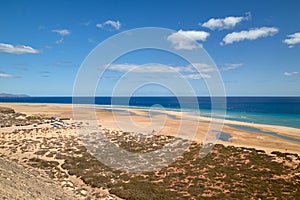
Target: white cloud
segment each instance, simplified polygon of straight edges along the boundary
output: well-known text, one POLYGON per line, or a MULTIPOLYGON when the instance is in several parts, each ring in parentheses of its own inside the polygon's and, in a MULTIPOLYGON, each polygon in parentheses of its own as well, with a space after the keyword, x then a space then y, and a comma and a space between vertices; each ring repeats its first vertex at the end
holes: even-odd
POLYGON ((293 48, 295 44, 296 44, 300 43, 300 32, 296 32, 298 33, 291 34, 287 36, 287 39, 283 40, 283 44, 284 43, 289 45, 289 48, 293 48))
POLYGON ((193 69, 195 71, 197 71, 203 73, 210 73, 216 71, 216 68, 211 65, 204 63, 193 63, 190 65, 188 66, 193 69))
POLYGON ((126 64, 115 64, 109 65, 109 67, 108 69, 112 71, 123 72, 127 72, 132 71, 138 73, 156 73, 175 72, 179 72, 188 71, 192 70, 188 67, 180 66, 173 67, 173 66, 158 64, 149 64, 145 65, 133 64, 128 64, 124 63, 126 64))
POLYGON ((252 17, 251 16, 249 12, 246 16, 237 17, 231 16, 224 18, 212 18, 210 19, 206 22, 201 25, 203 27, 210 28, 208 29, 214 30, 218 29, 220 30, 233 28, 239 23, 244 20, 248 20, 252 17))
POLYGON ((13 76, 13 75, 1 72, 0 73, 0 78, 16 78, 16 76, 13 76))
POLYGON ((100 24, 96 24, 96 27, 104 29, 105 28, 111 27, 112 28, 116 30, 119 30, 121 28, 121 24, 120 21, 118 21, 108 20, 100 24))
POLYGON ((208 32, 202 31, 186 31, 180 30, 177 32, 170 34, 167 39, 169 41, 173 44, 174 48, 178 50, 180 49, 191 50, 199 47, 202 45, 200 45, 195 41, 206 41, 207 37, 209 37, 210 34, 208 32))
POLYGON ((28 53, 35 54, 42 52, 39 50, 37 50, 29 46, 21 45, 19 45, 15 46, 10 44, 0 43, 0 52, 2 52, 14 54, 24 54, 28 53))
POLYGON ((69 30, 65 29, 56 29, 51 31, 60 34, 58 35, 65 36, 71 34, 71 32, 69 30))
POLYGON ((57 33, 62 37, 60 39, 55 41, 56 44, 60 44, 64 42, 64 37, 71 34, 71 32, 69 30, 65 29, 55 29, 57 30, 53 30, 51 31, 57 33))
POLYGON ((255 40, 262 37, 266 37, 275 35, 279 31, 278 28, 274 27, 262 27, 260 28, 250 29, 250 30, 238 32, 233 32, 228 34, 223 38, 223 42, 221 42, 221 45, 232 44, 232 43, 241 41, 246 40, 255 40))
POLYGON ((134 64, 129 64, 125 63, 123 64, 112 64, 108 66, 107 66, 109 70, 113 71, 122 72, 127 72, 132 71, 138 73, 147 73, 145 72, 154 73, 174 72, 187 73, 191 73, 195 72, 208 73, 216 71, 216 68, 208 64, 204 63, 192 63, 192 65, 182 66, 173 66, 161 64, 148 64, 144 65, 134 64))
POLYGON ((125 73, 130 71, 136 73, 143 73, 147 74, 154 73, 180 73, 185 78, 192 79, 196 79, 209 78, 212 76, 208 74, 215 71, 217 69, 210 65, 203 63, 193 63, 192 65, 182 66, 174 66, 159 64, 148 64, 144 65, 134 64, 128 64, 124 63, 126 64, 112 64, 108 66, 108 70, 119 72, 125 72, 125 73))
POLYGON ((236 69, 241 67, 245 64, 239 63, 232 63, 228 64, 225 64, 225 67, 222 68, 222 70, 227 71, 236 69))
POLYGON ((295 71, 293 72, 284 72, 285 77, 286 76, 290 76, 299 74, 299 72, 295 71))
POLYGON ((193 74, 185 75, 182 77, 189 79, 197 80, 198 79, 206 79, 211 78, 211 75, 203 73, 196 73, 198 74, 193 74))

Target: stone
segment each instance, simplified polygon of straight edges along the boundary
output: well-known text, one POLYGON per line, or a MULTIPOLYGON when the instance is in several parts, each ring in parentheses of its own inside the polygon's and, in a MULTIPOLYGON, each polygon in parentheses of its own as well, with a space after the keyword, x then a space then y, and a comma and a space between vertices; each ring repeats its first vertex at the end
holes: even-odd
POLYGON ((86 189, 82 189, 80 192, 81 195, 86 196, 87 194, 88 193, 86 189))

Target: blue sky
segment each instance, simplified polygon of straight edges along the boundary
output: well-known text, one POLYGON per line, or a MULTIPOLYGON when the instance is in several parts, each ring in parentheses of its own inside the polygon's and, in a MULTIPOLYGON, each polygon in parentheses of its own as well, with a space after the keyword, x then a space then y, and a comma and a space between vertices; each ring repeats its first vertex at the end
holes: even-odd
MULTIPOLYGON (((295 0, 279 1, 158 1, 37 1, 21 1, 1 0, 0 5, 0 93, 28 94, 34 96, 68 96, 72 95, 75 78, 81 64, 89 53, 101 42, 116 34, 135 28, 148 27, 161 27, 171 29, 175 31, 167 40, 176 50, 191 51, 197 48, 204 48, 213 60, 222 76, 227 95, 232 96, 300 96, 300 72, 300 2, 295 0), (199 46, 193 46, 193 41, 197 41, 199 46)), ((118 77, 133 69, 140 69, 138 76, 142 77, 151 72, 153 76, 158 70, 171 69, 181 73, 193 87, 197 95, 209 95, 204 82, 211 78, 209 66, 201 65, 202 69, 201 74, 195 74, 189 63, 178 57, 169 53, 155 50, 145 50, 140 52, 135 52, 121 57, 106 71, 105 76, 100 82, 96 95, 109 95, 117 82, 118 77)), ((156 86, 150 85, 140 89, 140 95, 169 95, 167 89, 160 89, 156 86)))

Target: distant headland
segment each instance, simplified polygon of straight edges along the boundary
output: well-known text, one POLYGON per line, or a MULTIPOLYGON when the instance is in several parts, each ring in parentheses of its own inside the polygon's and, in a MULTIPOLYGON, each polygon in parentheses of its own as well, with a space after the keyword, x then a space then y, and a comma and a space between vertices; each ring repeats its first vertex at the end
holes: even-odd
POLYGON ((0 97, 31 97, 29 95, 23 94, 12 94, 4 93, 0 93, 0 97))

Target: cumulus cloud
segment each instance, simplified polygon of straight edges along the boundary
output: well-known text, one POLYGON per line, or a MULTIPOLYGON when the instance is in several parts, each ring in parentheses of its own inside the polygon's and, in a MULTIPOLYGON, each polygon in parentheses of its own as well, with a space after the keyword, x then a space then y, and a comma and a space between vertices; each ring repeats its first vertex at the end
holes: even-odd
POLYGON ((96 27, 104 29, 107 28, 109 29, 112 28, 115 30, 119 30, 121 28, 121 24, 120 21, 118 21, 108 20, 100 24, 96 24, 96 27))
POLYGON ((300 32, 296 32, 298 33, 291 34, 287 36, 287 39, 283 40, 283 43, 287 44, 288 46, 289 44, 289 48, 293 48, 295 44, 296 44, 300 43, 300 32))
POLYGON ((214 30, 219 29, 217 30, 229 29, 233 28, 239 23, 244 20, 249 20, 251 17, 250 13, 246 13, 248 14, 246 16, 234 17, 236 16, 231 16, 224 18, 212 18, 210 19, 206 22, 202 24, 199 24, 203 27, 210 28, 208 29, 214 30))
POLYGON ((29 46, 21 45, 19 45, 15 46, 10 44, 0 43, 0 52, 2 52, 14 54, 36 54, 42 52, 39 50, 37 50, 29 46))
POLYGON ((192 50, 201 46, 195 41, 206 41, 207 37, 209 37, 210 34, 208 32, 202 31, 187 31, 179 30, 178 32, 172 33, 172 34, 168 36, 167 40, 171 42, 173 45, 175 49, 180 50, 178 49, 192 50))
POLYGON ((284 72, 284 75, 287 76, 291 76, 299 74, 299 72, 295 71, 293 72, 284 72))
POLYGON ((245 65, 241 63, 228 63, 230 64, 225 64, 225 67, 222 68, 222 70, 227 71, 236 69, 241 67, 245 65))
POLYGON ((276 35, 274 34, 278 33, 279 29, 275 27, 259 27, 261 28, 256 28, 248 30, 239 32, 233 32, 226 35, 221 43, 221 45, 232 44, 232 43, 241 41, 246 40, 255 40, 262 37, 266 37, 276 35))
POLYGON ((5 73, 0 71, 0 78, 17 78, 17 77, 10 74, 5 73))

